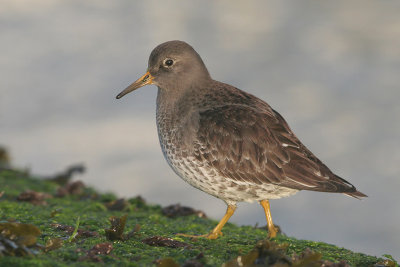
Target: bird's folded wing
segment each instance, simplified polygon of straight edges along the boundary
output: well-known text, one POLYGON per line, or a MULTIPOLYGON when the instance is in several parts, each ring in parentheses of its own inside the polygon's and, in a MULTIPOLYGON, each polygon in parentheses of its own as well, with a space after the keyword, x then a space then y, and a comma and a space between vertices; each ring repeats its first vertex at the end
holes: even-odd
POLYGON ((292 132, 282 116, 268 106, 261 110, 244 105, 229 104, 201 111, 198 115, 199 121, 194 153, 197 159, 208 163, 209 167, 214 169, 218 174, 238 183, 249 183, 256 184, 269 183, 296 189, 330 192, 352 192, 356 189, 348 182, 334 174, 302 144, 292 132))

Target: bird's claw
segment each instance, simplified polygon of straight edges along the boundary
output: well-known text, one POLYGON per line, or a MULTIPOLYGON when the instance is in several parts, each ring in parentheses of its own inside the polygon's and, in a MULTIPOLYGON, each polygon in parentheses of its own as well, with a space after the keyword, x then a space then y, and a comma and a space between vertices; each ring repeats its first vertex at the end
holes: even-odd
POLYGON ((278 230, 279 229, 274 226, 270 227, 268 229, 268 239, 271 239, 276 237, 278 230))
POLYGON ((211 240, 216 239, 220 236, 223 236, 223 234, 220 230, 219 232, 212 232, 207 235, 206 234, 206 238, 211 240))

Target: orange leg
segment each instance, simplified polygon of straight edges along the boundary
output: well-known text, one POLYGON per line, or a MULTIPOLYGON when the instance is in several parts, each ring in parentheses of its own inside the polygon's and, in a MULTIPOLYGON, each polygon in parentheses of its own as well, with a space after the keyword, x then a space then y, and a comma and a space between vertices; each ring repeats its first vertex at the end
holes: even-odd
POLYGON ((261 200, 260 203, 264 209, 267 221, 268 229, 268 238, 275 238, 277 233, 277 229, 275 227, 273 223, 271 214, 270 209, 270 205, 268 200, 261 200))
POLYGON ((201 235, 195 236, 197 235, 178 234, 178 235, 182 236, 198 238, 200 237, 204 237, 210 239, 217 239, 218 237, 223 235, 221 231, 221 230, 226 223, 228 222, 229 218, 233 215, 236 208, 236 206, 232 205, 228 205, 226 213, 219 223, 218 224, 209 234, 201 235))

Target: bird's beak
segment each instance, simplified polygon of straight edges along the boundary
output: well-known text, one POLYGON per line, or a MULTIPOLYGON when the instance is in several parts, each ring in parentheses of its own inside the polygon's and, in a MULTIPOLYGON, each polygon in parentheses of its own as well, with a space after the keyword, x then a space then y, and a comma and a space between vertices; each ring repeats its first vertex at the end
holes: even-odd
POLYGON ((117 99, 119 99, 125 95, 141 87, 149 84, 153 84, 153 80, 154 78, 150 73, 148 70, 145 74, 133 83, 116 96, 117 99))

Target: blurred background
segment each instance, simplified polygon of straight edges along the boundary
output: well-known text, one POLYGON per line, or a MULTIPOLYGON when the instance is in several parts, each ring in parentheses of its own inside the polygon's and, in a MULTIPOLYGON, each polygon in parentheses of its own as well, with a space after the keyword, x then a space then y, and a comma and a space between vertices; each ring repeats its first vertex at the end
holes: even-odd
MULTIPOLYGON (((15 165, 29 168, 37 175, 50 175, 76 163, 84 163, 88 170, 80 179, 101 191, 112 191, 122 197, 141 195, 150 202, 164 205, 179 203, 204 210, 212 219, 220 220, 226 208, 223 202, 191 187, 175 175, 164 159, 159 146, 155 122, 155 101, 157 90, 156 86, 147 86, 119 100, 114 99, 117 94, 146 71, 148 56, 153 48, 164 41, 179 39, 190 43, 202 57, 214 79, 229 83, 263 99, 284 116, 301 141, 336 173, 352 183, 369 197, 361 202, 343 195, 302 192, 289 198, 271 201, 273 218, 286 234, 301 239, 319 240, 377 256, 388 253, 400 260, 400 178, 400 1, 281 1, 142 1, 73 0, 65 1, 38 0, 34 1, 3 0, 0 6, 0 143, 10 150, 15 165)), ((266 225, 262 207, 254 203, 241 205, 230 221, 242 225, 266 225)))

